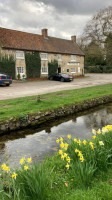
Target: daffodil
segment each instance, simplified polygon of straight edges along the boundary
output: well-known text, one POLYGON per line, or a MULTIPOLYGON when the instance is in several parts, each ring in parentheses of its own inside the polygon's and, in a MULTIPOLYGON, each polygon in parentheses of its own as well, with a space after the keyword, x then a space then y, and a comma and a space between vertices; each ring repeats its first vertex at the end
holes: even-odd
POLYGON ((68 169, 69 169, 70 165, 67 163, 65 167, 68 169))
POLYGON ((64 143, 61 143, 60 146, 60 148, 64 148, 64 143))
POLYGON ((64 157, 65 158, 63 154, 61 156, 62 161, 63 159, 64 161, 64 157))
POLYGON ((62 136, 60 139, 60 142, 64 141, 63 140, 62 136))
POLYGON ((59 154, 62 155, 63 153, 63 151, 61 150, 59 150, 59 154))
POLYGON ((64 153, 64 158, 68 156, 68 154, 66 153, 64 153))
POLYGON ((2 164, 4 165, 1 165, 2 170, 5 170, 3 171, 9 172, 10 170, 10 166, 9 168, 6 164, 2 164))
POLYGON ((89 142, 89 145, 94 145, 94 143, 93 142, 89 142))
POLYGON ((80 152, 79 151, 78 156, 82 156, 81 157, 84 155, 80 152))
POLYGON ((99 141, 99 145, 102 146, 104 145, 103 141, 99 141))
POLYGON ((91 137, 94 139, 96 139, 96 135, 95 135, 91 137))
POLYGON ((83 144, 86 145, 87 141, 85 140, 83 140, 83 144))
POLYGON ((79 158, 81 162, 85 162, 83 161, 85 160, 83 156, 79 158))
POLYGON ((77 149, 75 149, 75 153, 78 153, 80 151, 77 149))
POLYGON ((24 167, 24 171, 25 169, 27 171, 29 168, 26 164, 24 167))
POLYGON ((81 142, 79 139, 77 142, 80 146, 81 142))
POLYGON ((101 134, 101 130, 99 129, 98 128, 97 134, 101 134))
POLYGON ((30 156, 28 159, 27 157, 27 162, 30 163, 32 162, 32 160, 30 156))
POLYGON ((66 160, 69 164, 71 159, 70 157, 67 157, 66 160))
POLYGON ((78 139, 74 138, 74 142, 77 142, 77 140, 78 139))
POLYGON ((70 139, 71 139, 71 135, 67 135, 67 138, 70 139))
POLYGON ((18 174, 14 173, 13 175, 12 173, 12 178, 16 179, 16 178, 18 174))
POLYGON ((95 136, 96 134, 96 130, 94 129, 92 129, 92 132, 95 136))
POLYGON ((55 141, 58 143, 61 141, 58 139, 55 141))
POLYGON ((25 159, 26 158, 22 157, 19 163, 22 165, 25 163, 25 159))

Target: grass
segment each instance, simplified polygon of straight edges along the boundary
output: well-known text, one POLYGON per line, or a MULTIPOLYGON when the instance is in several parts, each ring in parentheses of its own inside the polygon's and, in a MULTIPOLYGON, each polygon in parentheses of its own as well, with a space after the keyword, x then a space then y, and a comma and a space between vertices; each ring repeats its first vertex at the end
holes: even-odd
POLYGON ((12 99, 8 100, 1 100, 0 103, 0 120, 2 120, 13 117, 18 117, 27 114, 31 114, 40 111, 48 111, 54 109, 56 109, 62 106, 65 106, 70 105, 74 103, 80 103, 84 101, 84 100, 88 100, 93 98, 100 97, 104 95, 107 95, 112 94, 112 84, 107 84, 103 85, 91 87, 79 89, 69 90, 65 91, 57 92, 41 95, 40 96, 40 101, 36 100, 39 98, 36 96, 28 97, 12 99))
POLYGON ((14 169, 7 173, 5 169, 0 172, 0 199, 3 200, 32 200, 66 200, 101 200, 112 200, 112 126, 107 126, 100 131, 95 131, 95 137, 90 140, 83 141, 79 141, 76 137, 74 141, 70 136, 66 139, 60 138, 56 140, 59 142, 60 148, 59 153, 52 157, 47 157, 40 165, 36 165, 36 163, 29 165, 27 161, 23 157, 21 164, 21 168, 15 170, 17 174, 16 180, 11 178, 11 174, 14 173, 14 169), (25 165, 29 166, 28 170, 23 169, 25 165), (70 167, 66 166, 67 161, 70 167), (70 162, 66 159, 70 158, 70 162), (79 158, 84 158, 83 161, 79 158), (79 150, 81 154, 79 156, 79 150), (76 150, 77 148, 78 152, 76 150))

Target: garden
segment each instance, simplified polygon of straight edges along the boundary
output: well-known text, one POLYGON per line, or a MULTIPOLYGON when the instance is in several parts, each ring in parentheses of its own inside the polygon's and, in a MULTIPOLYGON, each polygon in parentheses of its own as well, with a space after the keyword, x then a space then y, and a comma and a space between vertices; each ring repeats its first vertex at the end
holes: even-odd
POLYGON ((7 163, 2 163, 0 171, 0 199, 9 200, 9 199, 18 200, 31 200, 58 200, 56 199, 65 200, 63 199, 71 200, 75 199, 76 200, 111 200, 112 198, 112 125, 108 125, 99 130, 92 129, 93 135, 91 139, 87 140, 81 140, 76 138, 72 138, 69 133, 66 138, 57 138, 56 142, 59 147, 59 151, 55 155, 51 157, 47 157, 43 162, 37 165, 32 159, 31 157, 28 158, 22 157, 19 163, 19 167, 14 169, 9 167, 11 166, 7 163))

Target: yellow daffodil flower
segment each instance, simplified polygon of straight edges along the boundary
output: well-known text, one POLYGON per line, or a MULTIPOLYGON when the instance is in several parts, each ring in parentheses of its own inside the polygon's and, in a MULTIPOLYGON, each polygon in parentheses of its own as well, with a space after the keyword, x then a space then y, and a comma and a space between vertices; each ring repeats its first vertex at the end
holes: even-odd
POLYGON ((22 165, 24 164, 25 160, 25 159, 26 158, 22 157, 19 163, 22 165))
POLYGON ((67 135, 67 138, 70 139, 71 139, 71 135, 67 135))
POLYGON ((97 134, 101 134, 101 130, 99 129, 98 128, 97 134))
POLYGON ((71 159, 70 157, 67 157, 66 160, 69 164, 71 159))
POLYGON ((102 146, 104 145, 103 141, 99 141, 99 145, 102 146))
POLYGON ((95 135, 91 137, 94 139, 96 139, 96 135, 95 135))
POLYGON ((6 164, 2 164, 4 165, 1 165, 2 170, 5 170, 3 171, 9 172, 10 170, 10 166, 9 168, 6 164))
POLYGON ((16 179, 16 176, 19 174, 14 173, 13 175, 12 173, 12 178, 16 179))
POLYGON ((84 162, 85 159, 82 157, 79 158, 81 162, 84 162))
POLYGON ((64 148, 64 143, 61 143, 60 146, 60 148, 64 148))
POLYGON ((92 132, 95 136, 96 134, 96 130, 94 129, 92 129, 92 132))
POLYGON ((80 151, 77 149, 75 149, 75 153, 78 153, 80 151))
POLYGON ((60 155, 64 153, 63 152, 62 150, 59 150, 59 153, 60 155))
POLYGON ((60 139, 61 143, 63 140, 62 136, 60 139))
POLYGON ((27 171, 29 168, 26 164, 24 167, 24 171, 25 169, 27 171))
POLYGON ((70 166, 67 162, 67 165, 65 166, 68 170, 70 166))
POLYGON ((32 160, 30 156, 28 159, 27 157, 27 162, 30 163, 32 162, 32 160))
POLYGON ((77 140, 78 139, 74 138, 74 142, 77 142, 77 140))
POLYGON ((84 146, 87 142, 85 139, 83 142, 84 146))
POLYGON ((58 139, 55 141, 58 143, 61 141, 58 139))

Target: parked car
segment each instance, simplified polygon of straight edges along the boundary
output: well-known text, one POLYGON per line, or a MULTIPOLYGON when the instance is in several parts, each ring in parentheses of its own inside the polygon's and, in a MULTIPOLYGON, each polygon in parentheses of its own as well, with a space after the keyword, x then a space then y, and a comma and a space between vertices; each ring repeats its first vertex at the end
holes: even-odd
POLYGON ((8 75, 7 75, 4 73, 0 72, 0 85, 4 85, 9 86, 11 83, 12 85, 12 77, 8 75))
POLYGON ((69 82, 73 80, 73 77, 67 74, 63 73, 59 73, 54 75, 49 76, 49 80, 53 80, 62 81, 60 82, 68 81, 69 82))

